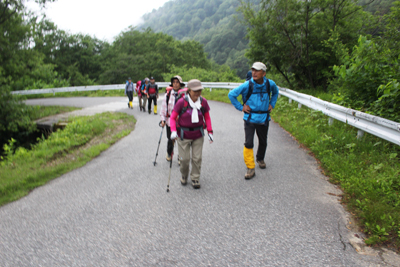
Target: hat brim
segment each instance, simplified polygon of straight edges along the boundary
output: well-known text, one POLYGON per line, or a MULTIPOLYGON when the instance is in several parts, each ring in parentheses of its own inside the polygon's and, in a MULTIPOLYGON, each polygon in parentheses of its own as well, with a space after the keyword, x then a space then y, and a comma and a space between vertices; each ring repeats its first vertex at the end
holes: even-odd
MULTIPOLYGON (((180 83, 181 88, 182 87, 185 87, 185 84, 184 83, 180 83)), ((173 85, 171 84, 168 86, 173 87, 173 85)))
POLYGON ((267 71, 262 68, 253 67, 250 69, 254 69, 259 71, 260 70, 267 71))
POLYGON ((199 91, 205 89, 201 86, 199 87, 189 88, 193 91, 199 91))

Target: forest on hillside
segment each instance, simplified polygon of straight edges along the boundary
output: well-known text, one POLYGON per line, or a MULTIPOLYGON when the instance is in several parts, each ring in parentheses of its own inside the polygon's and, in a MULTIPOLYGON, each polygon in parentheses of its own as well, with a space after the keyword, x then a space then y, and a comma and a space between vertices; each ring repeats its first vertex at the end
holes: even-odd
MULTIPOLYGON (((245 38, 246 34, 246 26, 241 21, 243 17, 237 10, 241 3, 237 0, 176 0, 167 2, 163 7, 143 16, 144 22, 138 29, 145 29, 149 27, 156 32, 162 32, 173 36, 178 39, 183 40, 192 39, 204 44, 204 50, 208 54, 208 58, 212 59, 219 65, 225 64, 236 70, 238 76, 244 78, 249 68, 249 64, 248 60, 245 56, 245 51, 248 46, 248 40, 245 38)), ((260 1, 251 0, 251 3, 256 3, 260 1)))
MULTIPOLYGON (((143 30, 149 28, 157 32, 162 32, 171 35, 180 40, 192 39, 198 41, 204 45, 204 49, 210 59, 214 60, 219 65, 225 64, 234 69, 239 77, 244 78, 249 67, 248 57, 246 58, 245 53, 248 48, 247 29, 246 25, 242 23, 243 17, 241 13, 237 11, 240 6, 247 3, 259 5, 261 1, 253 0, 242 1, 240 0, 171 0, 158 9, 154 10, 150 13, 143 16, 144 23, 138 27, 143 30)), ((381 15, 387 14, 394 0, 360 0, 357 4, 372 13, 378 12, 381 15)))

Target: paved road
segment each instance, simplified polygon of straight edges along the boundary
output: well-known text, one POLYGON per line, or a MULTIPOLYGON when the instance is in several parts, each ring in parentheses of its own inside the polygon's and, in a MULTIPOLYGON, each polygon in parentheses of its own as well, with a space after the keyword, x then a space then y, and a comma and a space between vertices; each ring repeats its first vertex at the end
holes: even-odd
POLYGON ((266 160, 267 170, 256 169, 256 177, 249 181, 244 180, 245 167, 242 156, 244 138, 242 114, 226 103, 210 102, 215 141, 212 145, 204 143, 201 190, 194 190, 190 185, 182 186, 179 181, 180 175, 178 164, 173 163, 170 193, 166 192, 169 164, 165 161, 166 139, 164 132, 156 167, 153 163, 161 130, 158 126, 159 116, 126 109, 126 98, 61 98, 63 99, 29 100, 29 104, 60 104, 87 107, 120 102, 122 111, 136 116, 137 122, 135 130, 85 166, 66 174, 35 190, 26 197, 0 208, 0 266, 394 266, 398 263, 386 253, 378 255, 361 255, 349 244, 354 235, 347 229, 348 215, 333 194, 341 193, 319 171, 315 160, 310 156, 282 129, 275 123, 271 124, 266 160))

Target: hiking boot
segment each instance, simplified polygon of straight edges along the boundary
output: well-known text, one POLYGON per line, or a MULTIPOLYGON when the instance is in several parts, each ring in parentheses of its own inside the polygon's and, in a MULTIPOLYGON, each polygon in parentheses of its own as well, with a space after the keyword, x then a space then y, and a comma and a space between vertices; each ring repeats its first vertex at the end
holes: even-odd
POLYGON ((260 168, 263 169, 267 168, 266 167, 266 164, 264 160, 257 160, 256 162, 258 163, 260 168))
POLYGON ((130 105, 128 101, 128 108, 130 108, 130 105))
POLYGON ((179 154, 178 157, 178 165, 180 165, 181 164, 179 154))
POLYGON ((187 183, 187 177, 182 176, 181 180, 180 180, 182 185, 186 185, 187 183))
POLYGON ((245 175, 245 179, 247 180, 252 179, 255 175, 255 171, 254 167, 253 169, 249 169, 248 167, 246 174, 245 175))
POLYGON ((151 114, 151 109, 150 110, 149 108, 148 113, 151 114))
POLYGON ((167 152, 166 157, 167 162, 168 161, 171 161, 171 154, 170 156, 167 152))
POLYGON ((192 180, 192 185, 194 189, 199 189, 200 188, 200 184, 198 180, 192 180))

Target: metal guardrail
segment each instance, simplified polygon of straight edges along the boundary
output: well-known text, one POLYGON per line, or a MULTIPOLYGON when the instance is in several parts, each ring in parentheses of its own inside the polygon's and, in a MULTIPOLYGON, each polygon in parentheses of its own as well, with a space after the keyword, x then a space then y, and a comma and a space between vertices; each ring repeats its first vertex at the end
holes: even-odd
POLYGON ((340 106, 317 98, 309 95, 304 94, 285 88, 280 88, 279 93, 289 98, 289 101, 293 100, 299 103, 299 108, 304 105, 312 109, 320 111, 331 118, 335 119, 350 125, 359 129, 358 137, 362 136, 364 131, 391 142, 397 145, 400 145, 400 123, 388 120, 383 118, 340 106))
POLYGON ((117 85, 101 85, 89 86, 67 87, 58 88, 42 89, 23 90, 17 91, 13 91, 12 94, 24 95, 43 94, 53 93, 53 94, 57 93, 66 92, 89 91, 106 90, 120 90, 125 88, 125 84, 119 84, 117 85))
MULTIPOLYGON (((359 129, 358 133, 358 137, 361 137, 365 131, 366 132, 398 145, 400 145, 400 123, 399 123, 382 118, 344 107, 304 94, 285 88, 280 88, 279 94, 288 97, 290 102, 293 100, 299 103, 299 108, 304 105, 312 109, 320 111, 331 118, 328 122, 332 123, 334 119, 341 121, 359 129)), ((42 89, 15 91, 11 93, 21 95, 40 94, 66 92, 86 91, 107 90, 120 90, 125 88, 125 84, 120 84, 116 85, 104 85, 88 86, 42 89)), ((234 89, 242 83, 228 83, 202 82, 203 87, 211 89, 214 88, 234 89)), ((160 82, 156 84, 161 88, 164 88, 168 86, 170 82, 160 82)))
MULTIPOLYGON (((120 90, 125 89, 125 84, 118 84, 116 85, 101 85, 89 86, 67 87, 58 88, 42 89, 37 89, 27 90, 13 91, 12 94, 24 95, 43 94, 49 94, 49 93, 53 94, 65 92, 89 91, 106 90, 120 90)), ((203 82, 202 85, 206 88, 220 88, 231 89, 237 87, 242 83, 221 83, 203 82)), ((166 88, 171 83, 167 82, 157 82, 158 86, 161 88, 166 88)), ((136 86, 136 84, 133 85, 136 86)))

